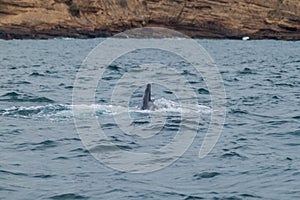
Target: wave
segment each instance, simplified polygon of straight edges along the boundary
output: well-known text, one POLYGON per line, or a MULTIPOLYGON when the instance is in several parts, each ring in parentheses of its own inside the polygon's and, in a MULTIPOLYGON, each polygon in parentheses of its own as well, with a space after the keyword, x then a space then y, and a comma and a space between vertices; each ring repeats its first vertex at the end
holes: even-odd
POLYGON ((34 96, 23 94, 22 94, 15 92, 9 92, 2 95, 0 97, 0 101, 18 102, 32 102, 49 103, 54 103, 55 101, 49 98, 45 97, 40 97, 34 96))
MULTIPOLYGON (((12 107, 0 110, 0 115, 5 116, 21 118, 47 118, 51 120, 73 119, 73 110, 75 109, 77 114, 84 116, 89 115, 94 115, 96 112, 96 116, 107 115, 116 115, 129 112, 130 113, 158 113, 162 112, 179 113, 197 113, 208 114, 211 112, 211 108, 201 105, 187 105, 189 104, 181 105, 176 102, 162 98, 154 101, 156 108, 155 110, 141 110, 138 106, 134 107, 125 107, 114 105, 99 104, 83 105, 74 105, 56 104, 52 104, 37 106, 12 106, 12 107)), ((15 93, 13 93, 8 95, 17 96, 19 95, 15 93)))
POLYGON ((0 115, 5 116, 15 117, 20 118, 42 118, 54 116, 60 114, 61 114, 66 111, 70 111, 70 106, 58 104, 59 105, 55 105, 49 104, 50 105, 38 106, 27 106, 29 107, 23 106, 12 106, 12 107, 1 110, 0 111, 0 115))

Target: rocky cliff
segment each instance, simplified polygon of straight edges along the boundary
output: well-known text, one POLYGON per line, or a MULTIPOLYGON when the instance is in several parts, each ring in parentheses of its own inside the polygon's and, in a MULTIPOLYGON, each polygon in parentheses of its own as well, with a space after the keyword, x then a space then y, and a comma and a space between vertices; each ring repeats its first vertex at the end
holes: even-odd
POLYGON ((0 38, 10 39, 11 38, 40 38, 63 37, 79 37, 84 38, 91 37, 108 36, 131 28, 151 26, 161 26, 174 29, 195 38, 240 38, 244 35, 254 39, 275 39, 300 40, 300 0, 0 0, 0 38))

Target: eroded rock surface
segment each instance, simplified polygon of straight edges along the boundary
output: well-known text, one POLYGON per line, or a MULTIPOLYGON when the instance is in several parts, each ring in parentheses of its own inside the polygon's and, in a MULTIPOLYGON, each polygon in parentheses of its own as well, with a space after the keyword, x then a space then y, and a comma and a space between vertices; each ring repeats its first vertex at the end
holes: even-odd
POLYGON ((239 39, 244 36, 248 36, 253 39, 275 39, 300 40, 300 0, 0 0, 0 38, 10 39, 13 38, 41 38, 64 37, 76 37, 85 38, 92 37, 109 36, 122 31, 137 27, 158 26, 170 28, 174 29, 195 38, 235 38, 239 39))

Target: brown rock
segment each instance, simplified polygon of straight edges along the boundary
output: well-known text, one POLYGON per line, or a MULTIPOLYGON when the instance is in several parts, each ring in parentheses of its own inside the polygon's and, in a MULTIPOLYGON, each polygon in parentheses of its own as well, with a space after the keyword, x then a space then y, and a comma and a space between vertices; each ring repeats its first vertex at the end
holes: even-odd
POLYGON ((0 0, 0 38, 10 39, 13 38, 41 38, 64 37, 79 37, 83 38, 92 37, 103 37, 112 35, 125 30, 138 27, 155 26, 165 27, 174 29, 195 38, 227 38, 240 39, 244 36, 248 36, 252 39, 275 39, 300 40, 300 0, 294 0, 188 0, 42 0, 0 0))

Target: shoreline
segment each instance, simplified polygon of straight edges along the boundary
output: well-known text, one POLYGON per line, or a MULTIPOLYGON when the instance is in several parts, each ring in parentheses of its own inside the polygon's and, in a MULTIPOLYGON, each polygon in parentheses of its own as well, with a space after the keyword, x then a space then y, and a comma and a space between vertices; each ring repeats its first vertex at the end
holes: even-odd
MULTIPOLYGON (((21 32, 20 31, 14 32, 11 31, 7 32, 0 32, 0 40, 37 40, 60 39, 67 38, 76 39, 84 39, 103 38, 107 38, 112 37, 119 32, 99 31, 84 31, 72 32, 74 31, 68 32, 59 32, 55 30, 47 32, 47 31, 31 33, 21 32)), ((298 37, 289 35, 276 35, 278 36, 270 35, 264 35, 266 36, 258 35, 248 35, 244 35, 230 36, 223 35, 213 36, 191 36, 187 35, 190 39, 209 40, 243 40, 243 37, 250 37, 246 40, 271 40, 292 41, 300 41, 300 33, 298 37)), ((142 37, 131 37, 134 38, 156 38, 149 36, 144 36, 142 37)), ((186 33, 180 32, 184 34, 186 33)), ((118 37, 121 38, 123 37, 118 37)))

